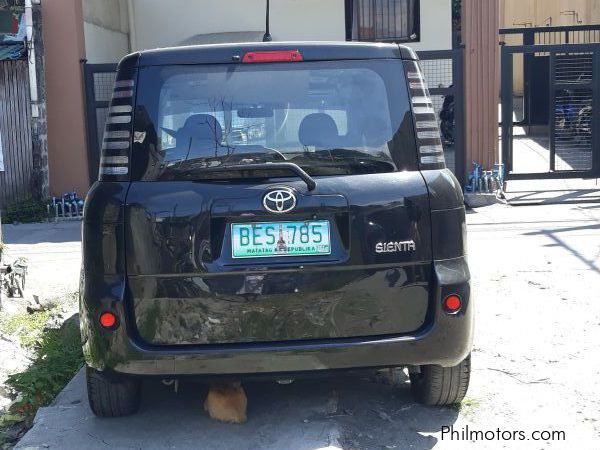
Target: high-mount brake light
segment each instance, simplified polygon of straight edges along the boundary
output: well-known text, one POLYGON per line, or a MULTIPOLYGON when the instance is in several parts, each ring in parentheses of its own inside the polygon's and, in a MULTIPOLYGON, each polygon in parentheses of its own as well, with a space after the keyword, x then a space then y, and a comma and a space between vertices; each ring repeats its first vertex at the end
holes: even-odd
POLYGON ((298 50, 287 50, 285 51, 265 51, 247 52, 244 56, 242 60, 243 63, 256 63, 279 62, 299 62, 304 60, 301 54, 298 50))

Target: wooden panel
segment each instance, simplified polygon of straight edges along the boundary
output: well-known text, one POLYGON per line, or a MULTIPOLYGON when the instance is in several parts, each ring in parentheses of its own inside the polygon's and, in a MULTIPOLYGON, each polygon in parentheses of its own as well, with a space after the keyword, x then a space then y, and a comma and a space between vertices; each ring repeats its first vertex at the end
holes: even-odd
POLYGON ((584 25, 590 25, 600 23, 600 1, 594 0, 500 0, 501 28, 510 28, 524 26, 544 26, 548 25, 557 26, 566 26, 577 25, 576 19, 573 15, 561 14, 561 11, 566 11, 570 10, 578 12, 577 19, 584 25))
POLYGON ((494 164, 499 162, 498 145, 498 127, 499 81, 500 77, 499 60, 499 0, 463 0, 463 40, 465 44, 465 96, 466 132, 465 140, 467 173, 471 171, 471 162, 475 161, 483 165, 486 170, 492 170, 494 164))
POLYGON ((31 197, 32 193, 31 179, 33 170, 30 107, 28 73, 28 66, 27 61, 20 60, 16 61, 0 61, 0 130, 4 160, 4 171, 0 173, 0 207, 4 207, 17 201, 26 199, 31 197))

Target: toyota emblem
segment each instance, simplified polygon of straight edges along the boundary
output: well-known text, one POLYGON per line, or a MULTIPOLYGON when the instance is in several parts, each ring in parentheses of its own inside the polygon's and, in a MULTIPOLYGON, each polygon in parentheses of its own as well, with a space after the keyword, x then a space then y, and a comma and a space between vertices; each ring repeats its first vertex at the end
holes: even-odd
POLYGON ((266 193, 263 198, 263 205, 266 210, 272 213, 279 214, 287 213, 295 208, 296 204, 296 196, 292 190, 288 188, 279 188, 266 193))

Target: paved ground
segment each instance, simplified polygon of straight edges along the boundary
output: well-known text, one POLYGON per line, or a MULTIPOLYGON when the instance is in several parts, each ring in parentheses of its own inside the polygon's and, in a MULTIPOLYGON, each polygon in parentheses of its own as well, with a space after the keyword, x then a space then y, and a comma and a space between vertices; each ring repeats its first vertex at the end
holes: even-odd
MULTIPOLYGON (((4 295, 1 300, 1 313, 4 317, 24 312, 35 294, 43 305, 50 303, 60 305, 67 317, 77 307, 72 294, 78 290, 79 270, 81 262, 80 247, 81 235, 79 222, 51 223, 14 225, 2 224, 3 240, 7 244, 6 253, 3 257, 3 264, 11 263, 18 257, 28 258, 29 266, 25 292, 25 298, 8 298, 4 295)), ((10 404, 10 399, 3 386, 8 375, 20 372, 30 365, 31 350, 21 346, 17 337, 3 335, 0 330, 0 410, 10 404)))
POLYGON ((26 257, 29 261, 29 270, 26 288, 29 293, 38 295, 44 298, 50 298, 72 293, 78 290, 79 272, 81 261, 80 247, 81 243, 81 221, 68 221, 64 222, 14 225, 10 224, 2 224, 3 240, 8 244, 6 254, 3 258, 4 263, 9 263, 18 257, 26 257))
POLYGON ((406 383, 392 386, 374 378, 353 377, 295 382, 288 386, 260 382, 246 385, 249 401, 249 422, 244 425, 225 425, 209 420, 201 408, 206 386, 183 382, 178 393, 156 381, 145 383, 143 404, 139 415, 113 420, 101 420, 93 417, 88 409, 82 373, 74 379, 51 407, 40 410, 34 427, 20 443, 19 448, 145 448, 270 449, 437 449, 456 448, 597 449, 600 445, 600 308, 597 301, 600 288, 600 203, 571 204, 515 207, 496 205, 469 213, 469 255, 477 301, 477 332, 473 358, 474 373, 467 400, 461 411, 421 407, 411 401, 406 383), (488 432, 523 430, 525 439, 535 430, 565 431, 566 441, 544 442, 504 440, 477 441, 451 440, 441 434, 442 427, 451 425, 458 431, 472 430, 488 432))

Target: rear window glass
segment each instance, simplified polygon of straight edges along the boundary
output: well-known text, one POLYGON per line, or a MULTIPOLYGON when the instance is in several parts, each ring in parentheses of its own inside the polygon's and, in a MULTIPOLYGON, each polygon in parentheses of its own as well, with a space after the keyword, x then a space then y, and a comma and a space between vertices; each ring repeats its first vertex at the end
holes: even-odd
MULTIPOLYGON (((314 176, 389 172, 410 168, 416 164, 416 152, 407 91, 402 64, 400 60, 371 60, 260 64, 232 64, 181 66, 161 66, 142 68, 140 73, 134 135, 133 172, 142 180, 179 180, 215 178, 209 169, 217 167, 292 161, 314 176)), ((239 177, 240 173, 219 172, 218 178, 239 177)))

